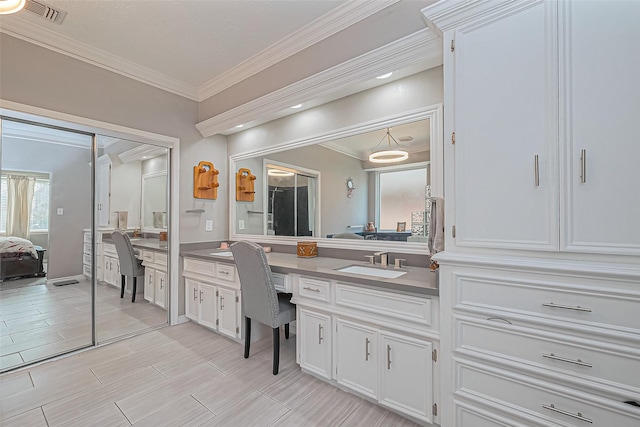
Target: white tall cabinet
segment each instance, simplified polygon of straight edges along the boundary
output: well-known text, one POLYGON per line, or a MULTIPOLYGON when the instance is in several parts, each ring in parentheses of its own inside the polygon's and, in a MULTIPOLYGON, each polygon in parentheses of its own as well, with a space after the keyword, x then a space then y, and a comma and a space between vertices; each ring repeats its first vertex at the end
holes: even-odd
POLYGON ((636 53, 640 38, 640 1, 489 1, 447 0, 423 9, 428 24, 443 38, 445 87, 445 158, 445 251, 435 257, 440 263, 441 344, 442 358, 442 425, 462 427, 519 425, 536 426, 640 426, 640 386, 634 373, 640 372, 640 214, 639 169, 640 149, 635 123, 640 115, 640 61, 636 53))

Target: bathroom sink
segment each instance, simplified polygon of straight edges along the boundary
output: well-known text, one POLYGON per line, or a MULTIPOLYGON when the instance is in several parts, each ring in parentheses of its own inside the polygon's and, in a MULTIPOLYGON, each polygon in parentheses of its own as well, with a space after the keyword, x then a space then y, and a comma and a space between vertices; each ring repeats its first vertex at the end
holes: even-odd
POLYGON ((384 269, 364 266, 356 265, 350 265, 352 266, 343 267, 335 270, 338 271, 353 274, 372 276, 380 278, 397 278, 407 273, 403 271, 401 271, 384 269))
POLYGON ((228 251, 221 251, 219 252, 214 252, 210 253, 210 255, 224 257, 231 257, 233 256, 232 252, 228 251))

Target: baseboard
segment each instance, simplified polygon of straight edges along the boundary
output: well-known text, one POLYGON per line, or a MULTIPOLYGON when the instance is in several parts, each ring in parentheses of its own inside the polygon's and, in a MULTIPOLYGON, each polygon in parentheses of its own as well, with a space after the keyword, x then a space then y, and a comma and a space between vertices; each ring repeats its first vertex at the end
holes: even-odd
POLYGON ((178 316, 178 317, 176 325, 179 324, 186 323, 191 321, 190 319, 185 316, 187 315, 180 315, 182 316, 178 316))
POLYGON ((76 280, 81 281, 86 279, 85 275, 80 274, 80 275, 62 277, 54 278, 56 279, 51 279, 47 278, 46 283, 48 285, 52 284, 56 282, 67 280, 76 280))

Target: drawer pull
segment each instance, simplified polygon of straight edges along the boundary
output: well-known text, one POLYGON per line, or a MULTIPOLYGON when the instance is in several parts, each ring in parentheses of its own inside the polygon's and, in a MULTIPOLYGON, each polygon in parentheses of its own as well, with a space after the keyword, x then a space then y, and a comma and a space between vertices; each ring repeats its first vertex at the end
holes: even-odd
POLYGON ((578 311, 589 312, 593 311, 589 308, 577 306, 570 306, 558 304, 551 302, 549 303, 543 303, 542 306, 554 308, 573 310, 578 311))
POLYGON ((585 417, 579 412, 576 414, 571 413, 571 412, 560 409, 555 407, 554 404, 546 405, 543 404, 542 407, 545 409, 549 410, 568 416, 584 421, 588 423, 592 423, 594 422, 590 419, 585 417))
POLYGON ((501 321, 511 325, 512 323, 508 320, 503 318, 497 317, 489 317, 491 318, 487 318, 487 320, 492 321, 501 321))
POLYGON ((223 310, 224 308, 224 296, 220 296, 220 310, 223 310))
POLYGON ((229 275, 229 271, 219 270, 220 273, 225 275, 229 275))
POLYGON ((197 289, 194 288, 194 301, 197 301, 197 289))
POLYGON ((319 294, 320 290, 318 289, 309 287, 305 287, 302 289, 314 292, 318 292, 319 294))
POLYGON ((370 354, 369 349, 370 340, 367 338, 365 338, 365 361, 368 361, 369 359, 370 354))
POLYGON ((542 353, 544 354, 541 355, 546 358, 557 360, 574 364, 591 368, 593 365, 589 363, 581 361, 580 359, 575 360, 554 355, 553 353, 547 354, 542 353))
POLYGON ((391 346, 389 345, 387 345, 387 369, 390 370, 391 366, 391 346))
POLYGON ((203 291, 201 290, 199 291, 199 295, 200 303, 204 302, 203 301, 203 297, 202 299, 203 291))
POLYGON ((323 328, 323 327, 320 323, 318 326, 318 343, 321 344, 322 344, 323 336, 323 332, 322 334, 323 328))
POLYGON ((539 157, 540 156, 536 155, 534 157, 534 186, 538 187, 540 183, 539 174, 539 157))

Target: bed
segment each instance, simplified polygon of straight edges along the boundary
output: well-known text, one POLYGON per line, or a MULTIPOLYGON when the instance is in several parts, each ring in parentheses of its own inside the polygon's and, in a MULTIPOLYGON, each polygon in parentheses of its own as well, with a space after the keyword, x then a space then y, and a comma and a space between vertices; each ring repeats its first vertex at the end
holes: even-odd
POLYGON ((42 277, 46 275, 43 266, 43 260, 45 251, 42 247, 35 245, 28 240, 11 236, 9 237, 0 237, 0 281, 12 278, 21 277, 42 277))

